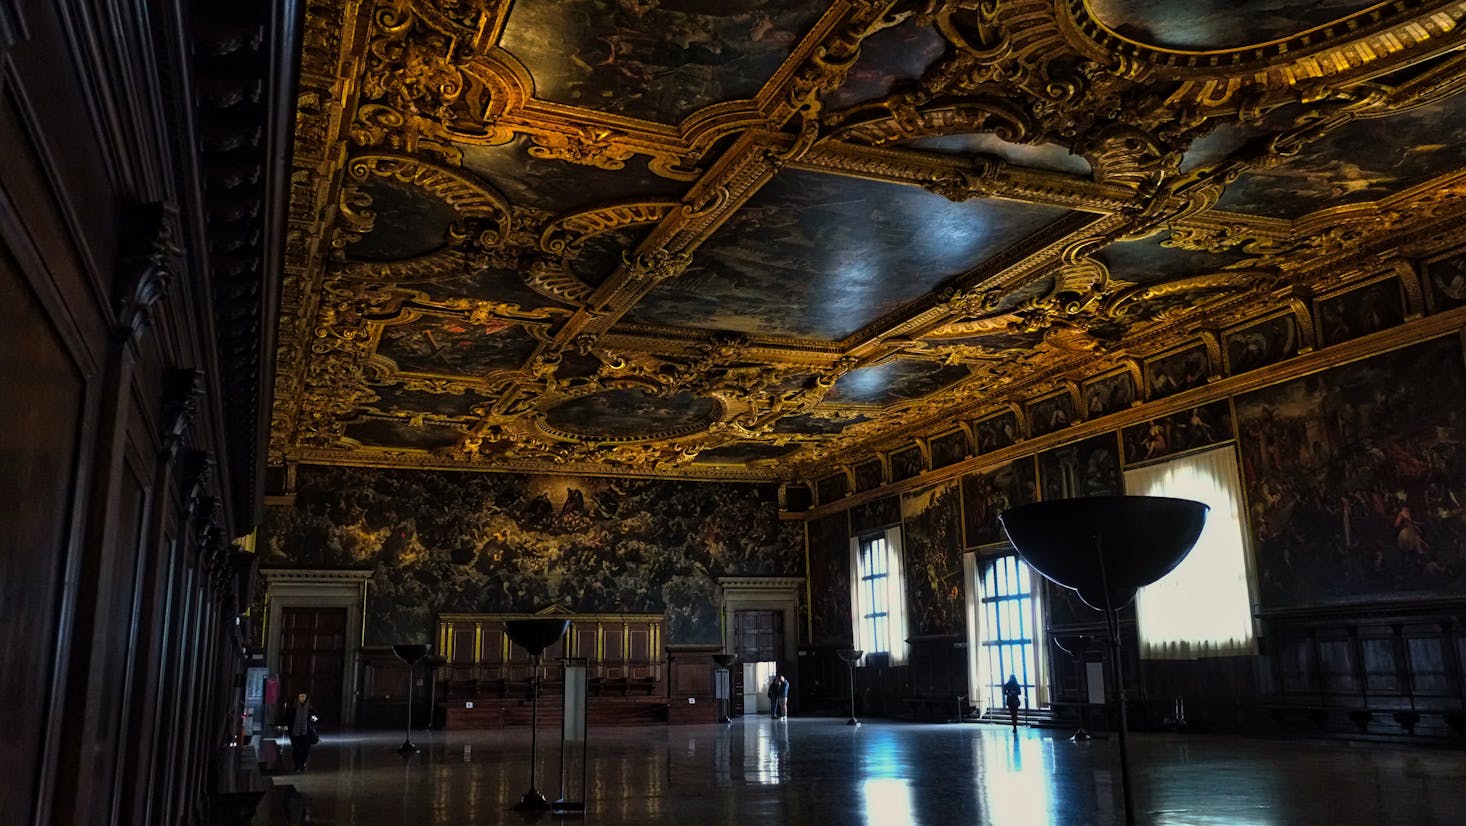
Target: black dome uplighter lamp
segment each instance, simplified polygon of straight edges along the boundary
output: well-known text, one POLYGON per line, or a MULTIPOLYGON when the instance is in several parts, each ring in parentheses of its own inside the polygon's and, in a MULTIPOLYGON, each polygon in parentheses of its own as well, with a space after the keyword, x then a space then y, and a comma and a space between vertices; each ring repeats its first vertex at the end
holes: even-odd
POLYGON ((1111 653, 1114 694, 1118 701, 1118 737, 1126 824, 1135 823, 1128 762, 1126 700, 1121 661, 1118 611, 1133 600, 1139 589, 1158 580, 1178 566, 1195 545, 1205 523, 1208 506, 1192 500, 1144 496, 1103 496, 1048 501, 1015 507, 998 517, 1014 548, 1029 566, 1056 584, 1077 591, 1082 601, 1105 615, 1111 653))
POLYGON ((530 691, 531 695, 531 734, 530 787, 512 808, 519 810, 547 810, 551 808, 549 800, 536 786, 537 740, 539 676, 541 658, 545 650, 561 639, 566 633, 570 624, 570 619, 533 618, 504 621, 505 631, 510 640, 524 649, 528 653, 531 663, 530 691))

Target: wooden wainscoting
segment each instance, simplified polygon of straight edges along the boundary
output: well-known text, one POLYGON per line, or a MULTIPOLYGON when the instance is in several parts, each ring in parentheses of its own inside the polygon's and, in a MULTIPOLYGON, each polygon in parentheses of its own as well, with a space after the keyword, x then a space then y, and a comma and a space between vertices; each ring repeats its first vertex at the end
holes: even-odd
POLYGON ((437 670, 439 705, 446 728, 489 728, 529 724, 531 663, 527 654, 507 638, 503 622, 513 619, 564 617, 572 622, 566 636, 543 654, 539 677, 541 687, 539 713, 542 722, 558 718, 561 712, 562 680, 561 657, 586 658, 589 672, 588 722, 603 725, 666 722, 668 701, 662 614, 574 614, 565 612, 537 613, 459 613, 439 615, 437 650, 448 663, 437 670))

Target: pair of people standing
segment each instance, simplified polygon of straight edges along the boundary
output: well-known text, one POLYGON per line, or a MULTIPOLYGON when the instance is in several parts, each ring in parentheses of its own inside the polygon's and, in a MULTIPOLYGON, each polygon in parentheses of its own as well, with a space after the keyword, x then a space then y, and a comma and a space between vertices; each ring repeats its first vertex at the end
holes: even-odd
POLYGON ((787 716, 788 697, 790 682, 782 675, 776 675, 770 683, 767 692, 771 708, 771 717, 776 719, 787 716))

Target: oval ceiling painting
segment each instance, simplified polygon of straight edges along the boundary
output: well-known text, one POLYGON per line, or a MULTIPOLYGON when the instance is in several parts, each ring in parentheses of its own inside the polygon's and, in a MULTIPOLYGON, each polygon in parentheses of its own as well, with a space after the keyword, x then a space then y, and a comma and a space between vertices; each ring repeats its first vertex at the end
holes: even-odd
POLYGON ((1086 6, 1095 19, 1120 36, 1145 45, 1173 49, 1204 51, 1228 49, 1265 43, 1285 38, 1335 21, 1379 3, 1366 0, 1326 0, 1322 2, 1303 0, 1086 0, 1086 6))
POLYGON ((544 418, 545 428, 560 436, 603 441, 627 441, 669 438, 705 429, 722 414, 721 405, 713 400, 684 393, 657 395, 638 389, 612 389, 569 400, 548 410, 544 418))

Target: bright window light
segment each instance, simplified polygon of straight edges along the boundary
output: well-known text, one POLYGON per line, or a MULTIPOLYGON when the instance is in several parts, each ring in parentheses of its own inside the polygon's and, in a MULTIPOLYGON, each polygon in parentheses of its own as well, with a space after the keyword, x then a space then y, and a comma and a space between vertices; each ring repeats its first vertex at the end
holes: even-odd
POLYGON ((1185 659, 1256 654, 1249 571, 1242 519, 1240 483, 1234 449, 1228 446, 1126 471, 1125 488, 1130 494, 1177 497, 1199 501, 1210 506, 1205 526, 1195 548, 1172 573, 1138 592, 1137 608, 1141 657, 1151 659, 1185 659))
POLYGON ((906 633, 904 588, 899 541, 899 528, 891 528, 881 533, 852 538, 852 604, 856 647, 870 654, 888 654, 890 664, 899 664, 905 661, 906 633))

